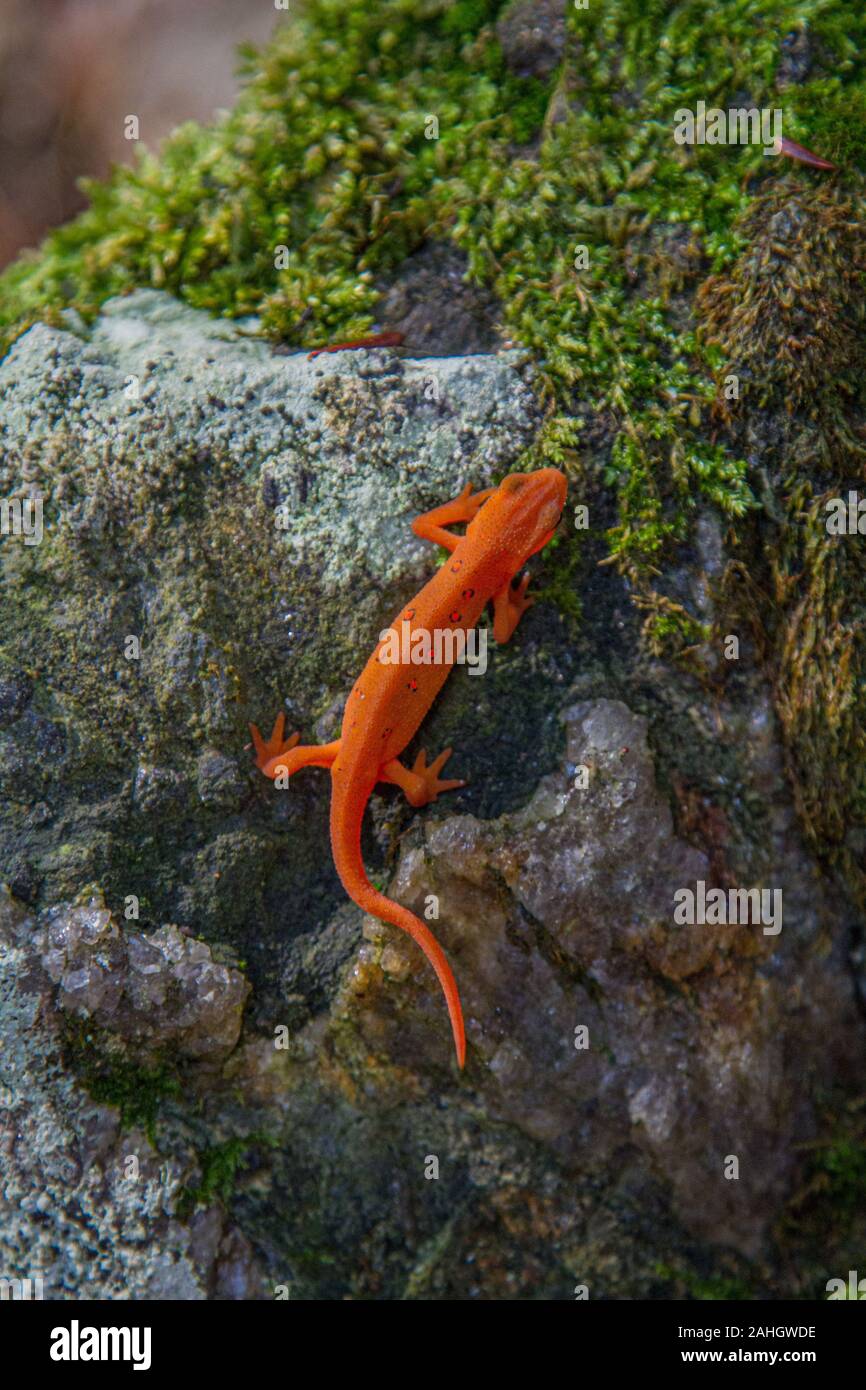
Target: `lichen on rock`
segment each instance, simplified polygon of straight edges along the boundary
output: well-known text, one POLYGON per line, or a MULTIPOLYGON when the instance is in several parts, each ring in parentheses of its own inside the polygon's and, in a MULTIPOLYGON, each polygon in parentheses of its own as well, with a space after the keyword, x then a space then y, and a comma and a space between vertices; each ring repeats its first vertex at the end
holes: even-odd
MULTIPOLYGON (((52 1300, 82 1297, 97 1299, 192 1299, 263 1296, 261 1273, 250 1245, 217 1202, 202 1210, 188 1224, 177 1216, 178 1201, 199 1170, 192 1136, 175 1134, 158 1152, 142 1123, 122 1128, 115 1096, 109 1104, 93 1100, 63 1060, 67 1053, 63 1010, 80 1010, 85 996, 93 1006, 92 1018, 117 1023, 104 989, 94 988, 94 958, 110 934, 108 915, 98 904, 72 905, 52 914, 47 943, 28 909, 4 892, 0 894, 0 966, 2 1066, 0 1073, 0 1146, 4 1179, 0 1193, 0 1257, 5 1279, 41 1279, 41 1297, 52 1300), (76 966, 78 978, 72 978, 68 966, 76 966), (56 989, 48 974, 59 977, 56 989)), ((155 1010, 149 1015, 152 1040, 164 1029, 155 1010)), ((116 963, 111 962, 110 990, 115 990, 116 963)), ((207 1002, 198 1001, 199 1014, 207 1013, 207 1002)))

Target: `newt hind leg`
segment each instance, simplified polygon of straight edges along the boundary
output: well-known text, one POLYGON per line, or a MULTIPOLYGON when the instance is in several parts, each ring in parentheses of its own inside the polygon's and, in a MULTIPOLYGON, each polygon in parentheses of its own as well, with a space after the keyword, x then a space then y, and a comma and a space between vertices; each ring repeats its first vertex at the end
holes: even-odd
POLYGON ((285 716, 282 711, 277 717, 270 738, 265 741, 256 725, 249 724, 256 756, 256 765, 268 778, 275 779, 282 770, 289 776, 305 766, 318 766, 330 768, 338 754, 340 745, 339 740, 323 745, 298 746, 300 734, 295 732, 287 740, 284 736, 285 716))
POLYGON ((418 755, 411 770, 405 767, 397 758, 381 767, 379 780, 399 786, 413 807, 420 807, 436 800, 439 793, 464 786, 466 781, 459 779, 440 779, 439 775, 453 750, 448 748, 427 767, 426 752, 422 750, 418 755))

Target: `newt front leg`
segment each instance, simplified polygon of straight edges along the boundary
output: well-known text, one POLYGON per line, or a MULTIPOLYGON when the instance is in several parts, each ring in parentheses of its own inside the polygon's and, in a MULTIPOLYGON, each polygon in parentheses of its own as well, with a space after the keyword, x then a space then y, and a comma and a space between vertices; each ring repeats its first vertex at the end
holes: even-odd
POLYGON ((472 522, 482 504, 497 490, 490 487, 473 494, 471 485, 467 484, 459 496, 442 505, 416 517, 412 522, 412 530, 419 537, 440 545, 452 553, 462 538, 444 529, 448 525, 472 522))
POLYGON ((284 738, 285 715, 281 712, 277 716, 270 739, 265 740, 255 724, 249 725, 256 755, 256 765, 265 775, 274 780, 281 775, 292 775, 303 767, 314 766, 330 768, 338 755, 340 747, 340 740, 324 745, 299 746, 300 733, 295 732, 288 739, 284 738))

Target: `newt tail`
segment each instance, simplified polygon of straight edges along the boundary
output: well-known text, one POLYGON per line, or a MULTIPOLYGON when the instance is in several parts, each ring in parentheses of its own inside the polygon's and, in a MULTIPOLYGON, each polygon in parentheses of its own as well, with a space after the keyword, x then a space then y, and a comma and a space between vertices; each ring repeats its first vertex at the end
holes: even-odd
POLYGON ((323 353, 332 353, 343 350, 349 350, 378 347, 399 346, 404 342, 404 333, 397 331, 389 331, 354 340, 347 340, 315 349, 308 354, 308 361, 323 353))
POLYGON ((426 924, 406 908, 376 890, 367 878, 360 847, 362 819, 372 787, 359 795, 354 788, 335 784, 331 807, 331 834, 335 867, 347 893, 362 910, 403 930, 418 944, 434 970, 445 997, 459 1068, 464 1069, 466 1046, 464 1022, 457 984, 442 948, 426 924))

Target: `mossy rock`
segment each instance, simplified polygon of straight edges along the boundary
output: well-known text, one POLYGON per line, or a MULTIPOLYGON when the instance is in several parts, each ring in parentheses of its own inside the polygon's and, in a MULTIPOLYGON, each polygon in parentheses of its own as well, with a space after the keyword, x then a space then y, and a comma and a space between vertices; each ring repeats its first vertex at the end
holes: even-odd
MULTIPOLYGON (((825 1000, 849 998, 864 905, 862 562, 854 538, 827 539, 825 500, 862 480, 863 172, 866 18, 849 0, 760 0, 743 8, 641 0, 548 8, 544 33, 522 2, 311 0, 260 53, 245 54, 247 82, 236 108, 206 129, 188 126, 89 190, 89 209, 0 276, 3 491, 46 497, 46 536, 38 548, 5 541, 0 706, 4 759, 3 849, 17 895, 40 908, 98 879, 115 909, 133 891, 154 924, 174 917, 244 956, 254 989, 236 1082, 256 1103, 216 1090, 217 1108, 191 1119, 208 1183, 310 1297, 566 1297, 579 1269, 609 1296, 814 1294, 827 1259, 845 1263, 848 1215, 861 1168, 827 1114, 797 1113, 803 1133, 820 1124, 829 1181, 756 1258, 685 1231, 668 1190, 636 1155, 586 1177, 563 1218, 563 1156, 477 1098, 439 1108, 440 1065, 395 1073, 360 986, 369 985, 387 1032, 405 1021, 378 988, 385 948, 377 940, 356 954, 358 924, 323 857, 328 809, 315 773, 282 801, 248 771, 246 721, 266 722, 280 708, 318 737, 332 736, 341 701, 375 634, 430 568, 405 523, 470 479, 482 485, 512 466, 560 465, 589 524, 563 532, 538 566, 539 603, 482 686, 457 675, 423 732, 428 746, 457 743, 470 784, 455 806, 483 820, 517 811, 563 751, 557 712, 569 698, 619 700, 648 718, 654 765, 683 837, 723 876, 785 859, 802 903, 792 990, 826 952, 825 1000), (837 163, 830 174, 765 157, 754 147, 675 145, 674 111, 698 102, 783 109, 785 134, 837 163), (299 351, 379 327, 406 332, 403 353, 305 361, 299 351), (448 1202, 405 1186, 423 1134, 455 1157, 448 1202), (403 1155, 401 1191, 416 1223, 411 1251, 390 1248, 396 1220, 376 1171, 392 1152, 403 1155), (284 1106, 291 1113, 266 1194, 244 1142, 284 1106), (307 1041, 284 1062, 261 1049, 273 1017, 288 1017, 307 1041), (783 790, 765 684, 781 726, 788 793, 783 790), (488 1271, 486 1287, 465 1271, 472 1251, 488 1271), (732 373, 748 387, 734 403, 723 392, 732 373), (742 641, 738 663, 721 654, 730 633, 742 641), (550 1261, 545 1228, 564 1232, 550 1261)), ((591 976, 539 922, 514 919, 507 937, 577 998, 591 976)), ((364 850, 372 871, 386 877, 409 822, 392 801, 375 798, 364 850)), ((752 1006, 760 993, 760 968, 748 952, 723 964, 752 1006)), ((679 1005, 692 988, 650 970, 642 984, 679 1005)), ((424 1009, 409 990, 408 1033, 426 1038, 424 1009)), ((505 889, 486 879, 494 907, 505 889)))

